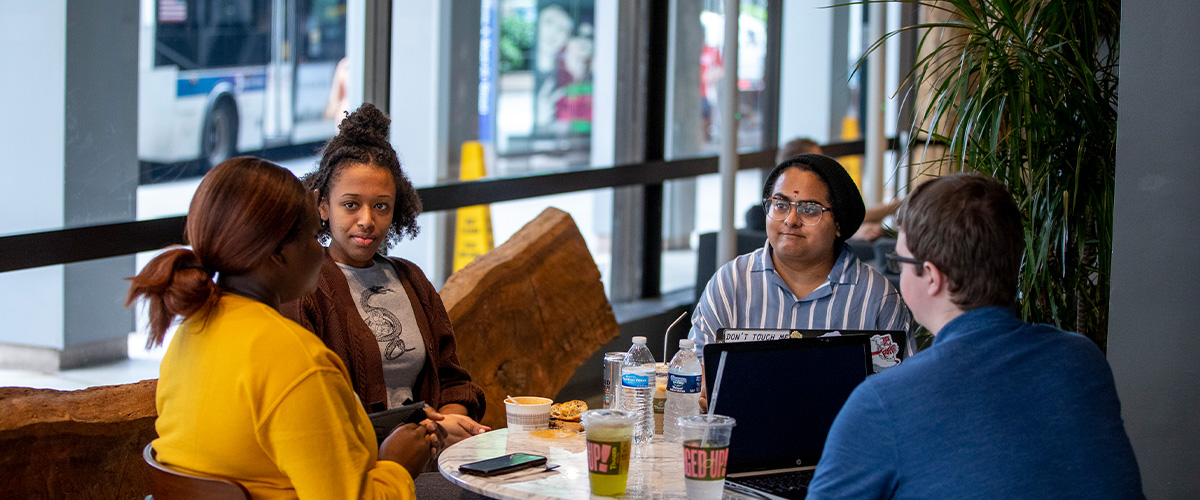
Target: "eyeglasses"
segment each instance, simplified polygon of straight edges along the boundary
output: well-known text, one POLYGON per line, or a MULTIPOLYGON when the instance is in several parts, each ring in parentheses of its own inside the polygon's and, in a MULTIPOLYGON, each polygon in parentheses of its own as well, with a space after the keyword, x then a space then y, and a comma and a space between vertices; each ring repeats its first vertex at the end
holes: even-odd
POLYGON ((816 203, 810 202, 791 202, 783 199, 772 198, 763 200, 763 205, 768 217, 774 220, 782 221, 787 219, 794 206, 794 209, 800 222, 805 225, 814 225, 819 224, 824 213, 834 210, 816 203))
POLYGON ((902 270, 901 264, 906 263, 918 266, 915 271, 918 276, 920 275, 922 267, 927 261, 913 258, 905 257, 899 255, 894 251, 886 254, 887 261, 886 270, 891 274, 900 274, 902 270))

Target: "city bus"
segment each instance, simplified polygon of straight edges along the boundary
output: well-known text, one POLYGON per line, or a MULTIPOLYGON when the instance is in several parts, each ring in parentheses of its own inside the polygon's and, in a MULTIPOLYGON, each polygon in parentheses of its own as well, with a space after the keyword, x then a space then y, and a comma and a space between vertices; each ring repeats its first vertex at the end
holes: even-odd
POLYGON ((142 0, 139 50, 138 153, 142 164, 197 162, 206 170, 226 159, 246 152, 326 140, 336 132, 340 96, 344 96, 346 67, 346 0, 142 0))

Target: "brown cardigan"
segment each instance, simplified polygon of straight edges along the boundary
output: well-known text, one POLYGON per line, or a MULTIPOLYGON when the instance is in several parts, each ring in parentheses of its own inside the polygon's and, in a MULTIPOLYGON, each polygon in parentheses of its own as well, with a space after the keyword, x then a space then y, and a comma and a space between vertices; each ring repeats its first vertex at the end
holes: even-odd
MULTIPOLYGON (((323 260, 316 292, 280 306, 281 313, 313 332, 342 359, 350 375, 353 387, 368 413, 386 409, 387 395, 381 357, 375 336, 358 312, 343 272, 327 253, 323 260)), ((466 407, 469 416, 479 422, 486 408, 482 388, 472 383, 469 373, 459 364, 453 330, 440 296, 424 274, 415 264, 403 259, 389 257, 388 261, 393 265, 413 306, 414 315, 426 347, 426 361, 414 387, 414 400, 424 401, 437 409, 447 404, 457 403, 466 407)))

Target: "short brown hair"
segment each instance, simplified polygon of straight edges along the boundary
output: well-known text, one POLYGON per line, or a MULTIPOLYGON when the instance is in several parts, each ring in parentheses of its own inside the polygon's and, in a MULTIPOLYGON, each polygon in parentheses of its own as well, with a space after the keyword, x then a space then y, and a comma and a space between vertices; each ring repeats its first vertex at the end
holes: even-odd
POLYGON ((948 277, 950 294, 953 302, 965 311, 987 306, 1011 306, 1016 299, 1019 273, 1025 246, 1021 215, 1007 189, 993 178, 977 174, 955 174, 935 179, 918 186, 904 201, 897 216, 897 224, 905 235, 908 248, 915 258, 931 262, 948 277))
POLYGON ((822 154, 822 150, 819 144, 811 139, 802 137, 791 140, 778 149, 775 164, 783 163, 786 160, 795 156, 803 154, 822 154))

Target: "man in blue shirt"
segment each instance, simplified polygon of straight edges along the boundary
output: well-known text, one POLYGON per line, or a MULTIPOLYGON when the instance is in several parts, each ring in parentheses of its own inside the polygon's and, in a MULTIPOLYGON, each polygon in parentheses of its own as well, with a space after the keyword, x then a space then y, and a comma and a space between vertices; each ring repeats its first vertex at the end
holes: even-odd
POLYGON ((936 335, 933 345, 896 367, 868 378, 853 392, 833 424, 807 498, 811 499, 1143 498, 1138 467, 1124 427, 1111 371, 1101 351, 1087 338, 1046 325, 1030 325, 1013 314, 1024 244, 1020 213, 1002 184, 985 176, 960 174, 935 179, 918 187, 906 200, 897 219, 900 230, 893 261, 901 265, 901 292, 916 321, 936 335))

